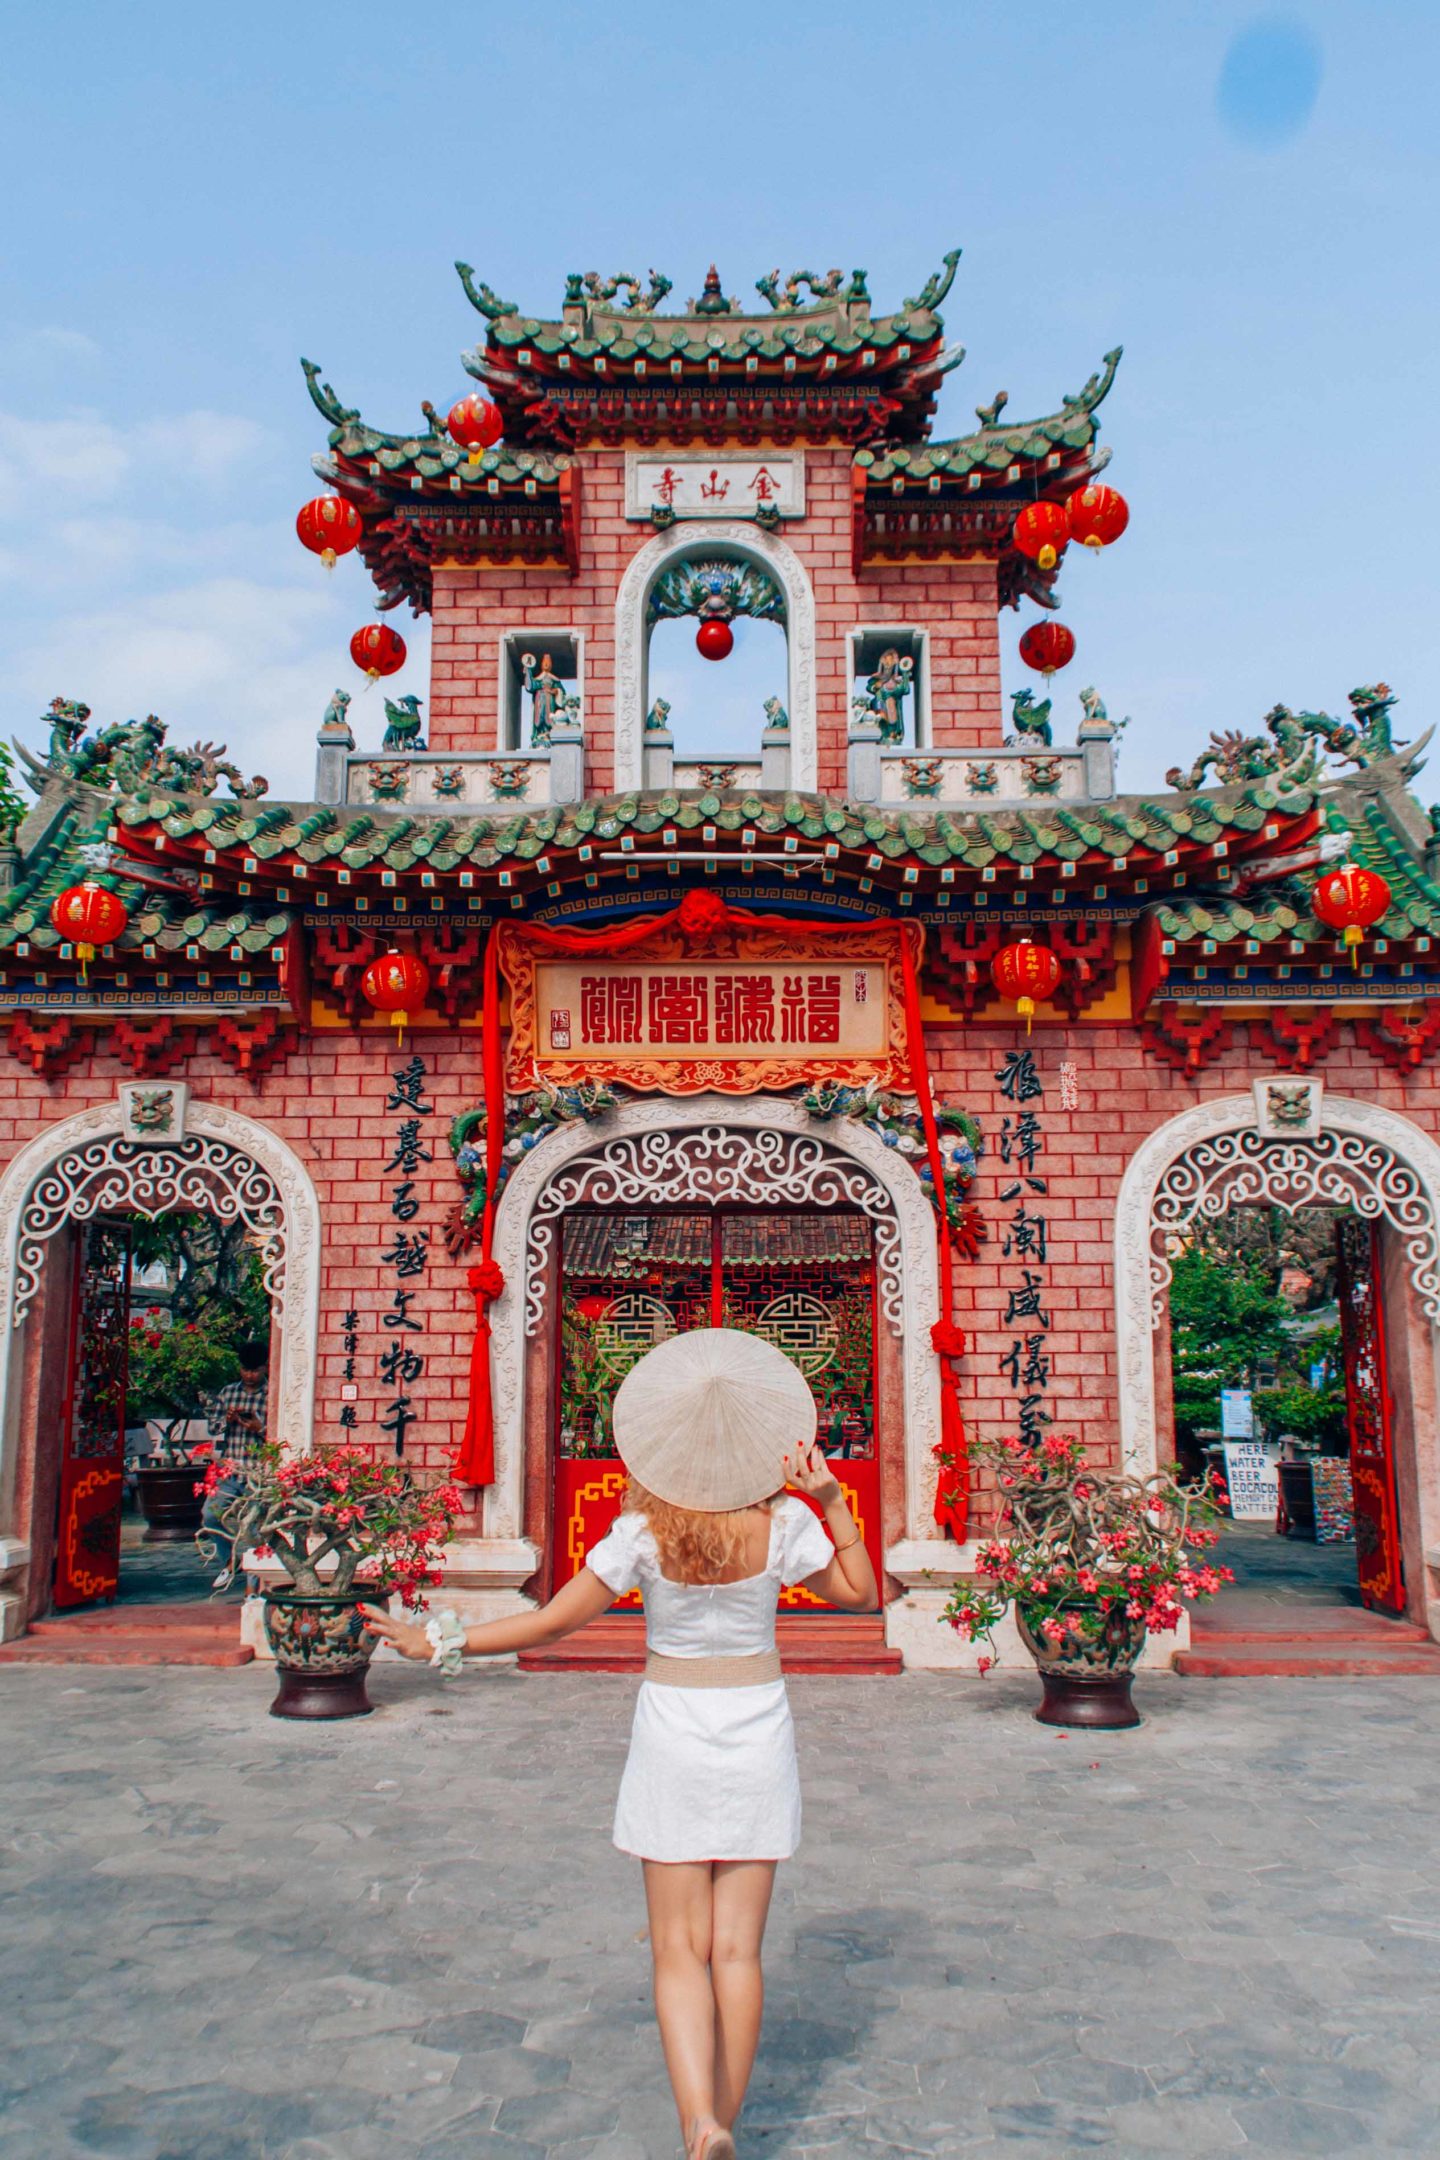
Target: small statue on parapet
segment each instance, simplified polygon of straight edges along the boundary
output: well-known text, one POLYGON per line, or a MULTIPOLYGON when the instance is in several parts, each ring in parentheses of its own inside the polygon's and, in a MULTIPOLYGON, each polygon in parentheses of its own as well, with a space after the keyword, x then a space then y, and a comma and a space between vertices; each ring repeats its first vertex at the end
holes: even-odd
POLYGON ((656 697, 646 716, 644 725, 645 733, 654 734, 667 732, 671 707, 665 699, 656 697))
POLYGON ((381 747, 384 752, 402 752, 423 751, 426 746, 422 736, 421 700, 412 692, 393 702, 388 696, 384 701, 387 724, 381 747))
POLYGON ((777 732, 788 731, 790 723, 788 713, 778 697, 773 696, 764 700, 763 711, 766 731, 777 732))
POLYGON ((1037 703, 1032 690, 1026 687, 1012 693, 1012 723, 1015 731, 1014 740, 1020 742, 1030 739, 1049 747, 1054 743, 1051 722, 1052 700, 1047 698, 1037 703))

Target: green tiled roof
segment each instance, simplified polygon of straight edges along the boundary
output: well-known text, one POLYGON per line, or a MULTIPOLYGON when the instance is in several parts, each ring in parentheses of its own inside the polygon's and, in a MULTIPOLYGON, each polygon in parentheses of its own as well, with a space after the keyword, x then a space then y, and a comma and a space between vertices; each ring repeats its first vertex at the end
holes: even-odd
POLYGON ((214 956, 237 946, 246 954, 258 954, 282 940, 290 926, 290 914, 277 910, 269 894, 252 905, 229 894, 203 900, 186 893, 163 891, 152 884, 88 867, 83 850, 105 844, 115 811, 114 801, 87 790, 64 810, 24 866, 15 886, 0 895, 0 950, 27 940, 39 954, 57 952, 66 941, 50 922, 50 905, 64 889, 87 878, 120 895, 130 916, 127 928, 112 950, 136 955, 149 945, 164 953, 178 953, 191 944, 214 956))
POLYGON ((857 451, 856 463, 876 485, 900 478, 913 482, 966 479, 973 473, 1001 475, 1017 464, 1035 465, 1056 453, 1077 453, 1090 448, 1100 429, 1094 413, 1113 385, 1122 349, 1106 354, 1104 367, 1075 396, 1066 399, 1057 415, 1009 426, 991 424, 970 435, 946 441, 914 443, 857 451))
POLYGON ((653 835, 668 825, 687 833, 707 824, 730 836, 748 828, 768 839, 792 837, 898 865, 986 867, 1076 861, 1091 853, 1126 859, 1138 848, 1153 854, 1208 847, 1232 834, 1257 835, 1276 816, 1291 821, 1316 807, 1309 789, 1280 794, 1263 780, 1211 794, 1158 799, 1121 798, 1112 804, 959 815, 924 810, 880 811, 821 796, 629 794, 574 806, 494 818, 410 816, 402 812, 273 804, 173 797, 143 790, 116 805, 114 815, 121 828, 157 827, 171 842, 201 839, 214 856, 258 865, 284 855, 317 867, 335 863, 351 870, 496 869, 590 844, 653 835))
MULTIPOLYGON (((363 422, 357 410, 342 405, 329 385, 320 381, 320 370, 313 362, 301 361, 312 400, 330 424, 329 449, 363 468, 372 468, 371 477, 381 481, 409 480, 414 475, 436 484, 450 484, 454 492, 489 492, 493 481, 507 488, 552 487, 571 461, 567 456, 501 444, 471 464, 468 451, 454 442, 445 431, 443 417, 436 414, 424 430, 408 436, 383 432, 363 422)), ((329 479, 335 471, 329 460, 316 460, 317 468, 329 479)))

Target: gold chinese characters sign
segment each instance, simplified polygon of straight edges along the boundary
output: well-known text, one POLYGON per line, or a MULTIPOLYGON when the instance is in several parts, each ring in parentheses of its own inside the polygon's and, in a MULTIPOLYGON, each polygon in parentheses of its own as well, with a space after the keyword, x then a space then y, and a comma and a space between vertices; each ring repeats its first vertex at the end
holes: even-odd
POLYGON ((897 925, 836 937, 737 926, 720 939, 697 940, 666 928, 627 953, 556 951, 532 943, 518 926, 502 931, 502 965, 511 987, 511 1041, 508 1085, 518 1091, 533 1086, 537 1075, 557 1083, 600 1080, 676 1095, 713 1091, 740 1094, 833 1078, 903 1087, 909 1079, 897 925))

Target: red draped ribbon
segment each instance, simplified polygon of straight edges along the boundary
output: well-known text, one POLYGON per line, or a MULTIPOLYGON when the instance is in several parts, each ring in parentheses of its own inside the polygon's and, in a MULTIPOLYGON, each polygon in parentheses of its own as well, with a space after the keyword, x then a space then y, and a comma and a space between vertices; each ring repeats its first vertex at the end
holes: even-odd
POLYGON ((965 1337, 954 1321, 954 1267, 943 1167, 926 1055, 915 951, 912 940, 901 938, 903 985, 912 1079, 919 1106, 937 1208, 937 1238, 940 1282, 939 1317, 931 1329, 932 1343, 941 1362, 941 1434, 938 1452, 949 1460, 941 1463, 934 1505, 934 1519, 960 1543, 968 1532, 968 1443, 961 1411, 953 1361, 964 1353, 965 1337))

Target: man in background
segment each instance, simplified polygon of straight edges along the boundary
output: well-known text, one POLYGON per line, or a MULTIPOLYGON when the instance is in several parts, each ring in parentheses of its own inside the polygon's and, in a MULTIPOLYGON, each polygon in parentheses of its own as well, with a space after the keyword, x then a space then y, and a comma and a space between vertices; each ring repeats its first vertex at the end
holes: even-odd
POLYGON ((237 1564, 243 1555, 233 1550, 234 1542, 220 1520, 226 1506, 242 1490, 247 1473, 256 1466, 265 1441, 268 1392, 268 1347, 252 1340, 239 1346, 240 1375, 222 1386, 214 1397, 207 1420, 216 1461, 224 1468, 224 1478, 206 1504, 203 1521, 206 1532, 218 1541, 221 1548, 231 1547, 229 1565, 237 1564))

